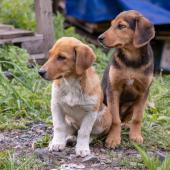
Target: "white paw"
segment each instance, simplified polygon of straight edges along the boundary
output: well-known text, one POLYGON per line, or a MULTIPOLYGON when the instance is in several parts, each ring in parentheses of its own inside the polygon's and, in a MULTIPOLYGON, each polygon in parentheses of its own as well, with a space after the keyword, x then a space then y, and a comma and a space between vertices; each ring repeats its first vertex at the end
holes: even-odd
POLYGON ((64 149, 66 145, 65 143, 57 143, 57 141, 53 142, 55 141, 53 139, 49 144, 48 148, 50 152, 51 151, 60 151, 64 150, 64 149))
POLYGON ((76 147, 76 155, 79 156, 84 157, 90 155, 90 151, 89 147, 83 147, 85 148, 80 147, 76 147))

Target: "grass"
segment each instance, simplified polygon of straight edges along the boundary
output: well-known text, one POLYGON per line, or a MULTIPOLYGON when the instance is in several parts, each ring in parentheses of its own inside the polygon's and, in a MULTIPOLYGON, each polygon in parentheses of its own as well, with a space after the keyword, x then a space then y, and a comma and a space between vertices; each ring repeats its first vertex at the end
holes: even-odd
POLYGON ((42 120, 48 121, 48 118, 50 114, 49 104, 50 96, 50 84, 42 80, 37 74, 38 66, 32 69, 27 66, 27 61, 28 55, 25 50, 12 46, 6 46, 0 49, 0 106, 0 129, 12 129, 17 127, 21 128, 25 127, 25 124, 31 121, 42 120), (9 80, 3 75, 3 71, 7 71, 6 70, 10 71, 15 79, 9 80))
MULTIPOLYGON (((0 47, 0 131, 13 129, 26 128, 29 123, 37 121, 43 121, 47 123, 51 123, 50 102, 51 83, 41 79, 37 73, 39 66, 35 66, 34 68, 29 68, 27 61, 28 55, 26 51, 14 46, 9 45, 7 46, 0 47), (14 77, 12 80, 7 79, 2 72, 9 70, 14 77)), ((170 76, 157 75, 151 87, 148 104, 145 113, 143 121, 142 131, 144 135, 144 142, 143 147, 153 150, 158 149, 162 149, 170 151, 170 76)), ((10 4, 9 0, 1 0, 0 5, 1 9, 0 14, 0 21, 6 22, 10 24, 13 24, 17 27, 33 30, 35 29, 35 18, 32 12, 32 4, 33 0, 29 1, 23 0, 18 11, 12 5, 22 2, 17 0, 10 4), (21 14, 24 6, 25 10, 25 15, 20 18, 21 14)), ((0 158, 0 169, 11 169, 12 166, 19 169, 23 166, 22 170, 35 165, 38 165, 30 157, 26 157, 24 163, 24 160, 19 163, 15 160, 12 152, 6 152, 3 161, 0 158)), ((86 42, 85 38, 75 33, 73 26, 67 29, 63 29, 64 18, 59 13, 54 19, 55 37, 57 39, 63 36, 72 36, 86 42)), ((113 51, 111 51, 107 54, 103 53, 102 49, 98 48, 91 44, 88 44, 92 47, 96 54, 97 58, 95 66, 98 73, 102 76, 103 71, 106 66, 108 61, 111 56, 113 51)), ((122 147, 130 148, 134 148, 133 144, 130 143, 128 139, 128 131, 123 129, 122 134, 123 139, 122 142, 122 147)), ((41 139, 40 139, 35 143, 36 147, 43 147, 47 145, 50 137, 46 135, 41 139)), ((129 160, 126 157, 120 160, 120 166, 131 166, 126 164, 129 160)), ((140 166, 141 161, 134 158, 134 162, 139 163, 140 166)))
POLYGON ((36 26, 35 17, 35 13, 33 12, 34 8, 34 3, 33 5, 34 0, 1 0, 0 3, 0 23, 4 23, 13 25, 18 28, 26 29, 34 31, 36 26))
POLYGON ((148 155, 143 149, 136 145, 135 146, 135 147, 138 151, 142 157, 145 167, 149 170, 170 170, 170 156, 167 156, 162 163, 157 157, 156 157, 148 155))
POLYGON ((28 170, 32 169, 37 170, 41 168, 43 164, 41 161, 34 156, 28 156, 30 155, 21 156, 23 157, 18 159, 18 158, 15 154, 9 151, 1 151, 0 154, 0 169, 3 170, 28 170))
POLYGON ((49 141, 50 143, 51 137, 47 134, 44 135, 44 136, 36 141, 35 142, 33 146, 35 148, 41 148, 48 147, 49 141))

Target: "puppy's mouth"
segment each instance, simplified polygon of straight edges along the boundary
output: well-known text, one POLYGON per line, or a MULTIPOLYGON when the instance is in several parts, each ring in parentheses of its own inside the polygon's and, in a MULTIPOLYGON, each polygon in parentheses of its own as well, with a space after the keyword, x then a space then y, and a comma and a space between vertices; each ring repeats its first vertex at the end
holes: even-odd
POLYGON ((61 76, 56 76, 58 77, 52 78, 52 79, 47 77, 43 77, 45 80, 50 81, 57 80, 63 78, 62 74, 61 76))
POLYGON ((108 45, 103 44, 104 49, 105 48, 110 48, 108 49, 113 48, 122 48, 123 47, 122 44, 118 44, 108 45))
POLYGON ((103 46, 105 48, 109 48, 107 49, 114 48, 122 48, 124 46, 120 43, 115 44, 107 45, 105 43, 98 40, 99 44, 103 46))
POLYGON ((115 44, 114 47, 116 48, 120 48, 124 46, 121 44, 115 44))
POLYGON ((44 76, 43 79, 49 81, 51 81, 51 79, 50 79, 46 76, 44 76))
POLYGON ((99 44, 102 46, 104 47, 102 48, 112 48, 106 45, 102 42, 101 43, 98 39, 99 44))
POLYGON ((104 46, 103 47, 108 49, 113 48, 120 48, 121 46, 121 44, 119 44, 107 45, 102 42, 98 41, 100 45, 104 46))
POLYGON ((58 79, 56 80, 63 78, 63 76, 61 75, 59 76, 58 76, 54 79, 58 79))

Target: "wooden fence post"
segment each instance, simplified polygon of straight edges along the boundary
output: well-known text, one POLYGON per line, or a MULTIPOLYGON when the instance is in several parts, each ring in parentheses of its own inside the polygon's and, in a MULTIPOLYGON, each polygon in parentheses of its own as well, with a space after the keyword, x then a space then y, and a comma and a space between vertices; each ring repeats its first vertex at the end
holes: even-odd
POLYGON ((54 35, 53 20, 52 5, 52 1, 50 0, 35 0, 35 9, 36 13, 37 29, 37 33, 43 34, 44 38, 44 42, 43 46, 45 55, 45 57, 48 51, 52 46, 54 42, 54 35))

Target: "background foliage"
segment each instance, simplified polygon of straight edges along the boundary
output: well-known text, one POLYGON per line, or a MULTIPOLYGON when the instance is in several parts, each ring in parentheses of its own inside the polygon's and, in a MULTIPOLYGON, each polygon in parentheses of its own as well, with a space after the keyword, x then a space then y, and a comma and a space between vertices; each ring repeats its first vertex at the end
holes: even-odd
POLYGON ((34 0, 1 0, 0 3, 0 22, 13 25, 18 28, 28 29, 31 30, 35 30, 35 13, 33 12, 34 8, 34 3, 33 5, 34 0))

